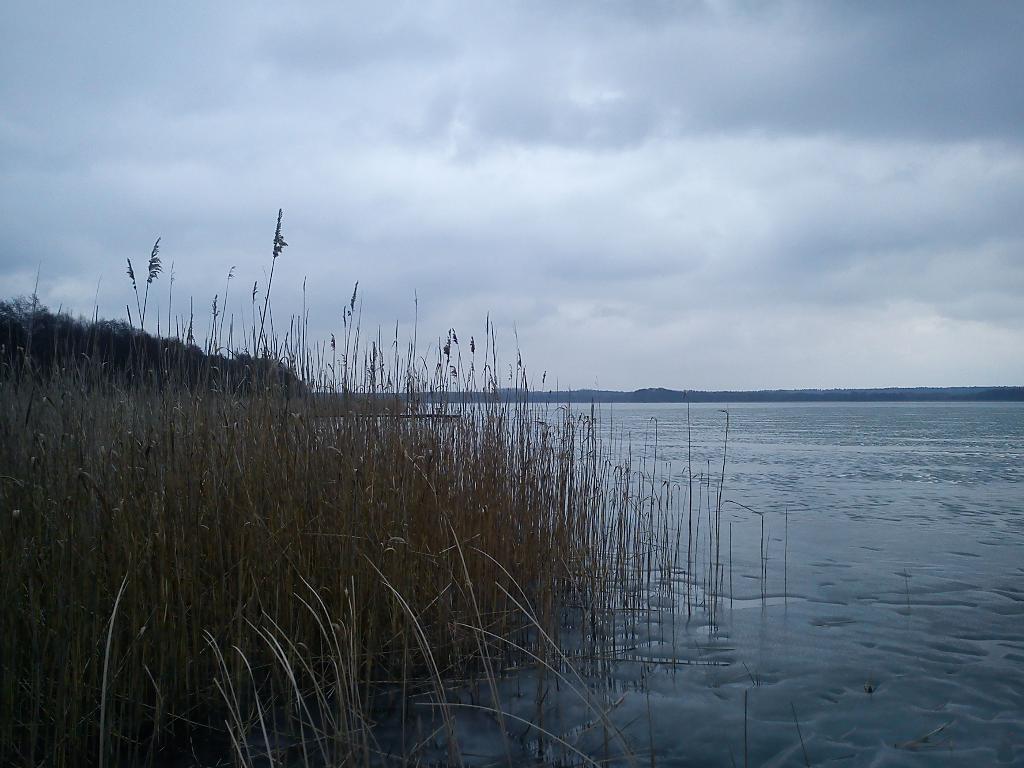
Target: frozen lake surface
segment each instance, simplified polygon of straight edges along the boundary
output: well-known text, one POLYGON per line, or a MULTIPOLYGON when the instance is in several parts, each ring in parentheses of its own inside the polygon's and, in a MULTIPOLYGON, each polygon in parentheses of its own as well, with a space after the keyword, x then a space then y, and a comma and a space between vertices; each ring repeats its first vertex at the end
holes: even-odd
MULTIPOLYGON (((652 748, 658 765, 855 766, 1024 765, 1024 404, 747 404, 731 407, 722 526, 733 531, 733 563, 718 627, 662 609, 611 668, 610 718, 625 736, 638 764, 647 765, 652 748), (761 585, 761 515, 768 535, 767 582, 761 585)), ((650 456, 656 424, 659 471, 678 474, 687 461, 687 411, 677 405, 605 405, 603 421, 631 434, 634 455, 646 442, 650 456)), ((592 758, 613 757, 584 707, 563 689, 546 698, 547 726, 592 758)), ((694 468, 720 474, 725 423, 722 406, 693 405, 689 414, 694 468)), ((484 720, 469 717, 460 730, 467 755, 503 759, 484 720)), ((535 696, 523 693, 520 706, 510 685, 507 710, 534 719, 535 696)))

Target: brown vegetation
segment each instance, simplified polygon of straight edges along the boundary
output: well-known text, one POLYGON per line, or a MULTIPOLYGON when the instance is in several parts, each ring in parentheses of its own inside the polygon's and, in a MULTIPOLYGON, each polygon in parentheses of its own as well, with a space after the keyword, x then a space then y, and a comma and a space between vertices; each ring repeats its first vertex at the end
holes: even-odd
MULTIPOLYGON (((611 460, 589 414, 527 404, 521 366, 499 390, 492 338, 463 357, 453 332, 429 369, 413 350, 385 358, 377 341, 361 348, 349 301, 343 341, 311 348, 300 321, 282 341, 271 336, 254 294, 253 359, 229 353, 197 356, 185 338, 161 346, 165 353, 142 355, 146 334, 130 336, 136 364, 112 365, 109 355, 73 352, 58 331, 46 341, 57 352, 42 366, 22 342, 6 349, 0 369, 0 759, 3 765, 155 764, 183 750, 210 748, 240 765, 266 759, 318 764, 414 760, 418 743, 379 745, 374 724, 388 706, 403 725, 412 694, 427 694, 452 729, 448 689, 469 680, 488 686, 481 702, 506 729, 495 681, 509 668, 531 666, 563 684, 579 684, 570 662, 607 657, 612 612, 647 609, 640 592, 655 573, 672 574, 681 549, 692 570, 695 554, 670 515, 669 490, 611 460), (571 654, 558 640, 569 615, 577 641, 571 654)), ((457 739, 449 739, 449 759, 459 761, 457 739)), ((274 258, 283 246, 278 223, 274 258)))

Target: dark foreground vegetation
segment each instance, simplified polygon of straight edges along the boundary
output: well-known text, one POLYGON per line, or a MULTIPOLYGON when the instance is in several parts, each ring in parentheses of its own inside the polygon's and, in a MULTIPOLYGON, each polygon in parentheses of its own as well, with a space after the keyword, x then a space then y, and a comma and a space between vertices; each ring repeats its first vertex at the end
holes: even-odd
MULTIPOLYGON (((362 344, 352 322, 353 296, 342 339, 318 350, 299 331, 277 340, 264 333, 258 310, 243 333, 249 348, 224 348, 215 330, 202 348, 187 334, 160 339, 129 324, 77 321, 21 301, 0 306, 0 765, 37 766, 204 764, 400 764, 417 760, 424 744, 447 743, 447 762, 460 763, 450 689, 474 680, 483 709, 509 734, 495 682, 512 669, 528 667, 562 686, 576 660, 600 658, 612 616, 630 608, 651 573, 681 552, 692 572, 692 544, 667 526, 663 491, 610 460, 588 416, 528 405, 522 369, 499 383, 491 339, 459 356, 457 338, 435 352, 430 366, 411 349, 385 356, 377 343, 362 344), (431 405, 398 413, 382 412, 380 400, 431 405), (383 740, 378 723, 399 723, 402 737, 383 740), (558 639, 569 621, 578 641, 570 652, 558 639), (482 390, 496 393, 486 401, 457 395, 482 390), (329 414, 316 393, 331 393, 329 414)), ((535 740, 560 739, 538 724, 516 725, 535 740)), ((505 744, 508 762, 515 762, 516 744, 505 744)))

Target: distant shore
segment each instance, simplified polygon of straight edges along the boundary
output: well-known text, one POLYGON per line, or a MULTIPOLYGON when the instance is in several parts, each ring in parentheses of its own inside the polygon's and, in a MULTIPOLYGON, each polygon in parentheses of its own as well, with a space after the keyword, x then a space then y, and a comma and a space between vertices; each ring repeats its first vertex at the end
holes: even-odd
POLYGON ((530 402, 569 403, 752 403, 777 402, 905 402, 924 401, 947 402, 1001 402, 1024 401, 1024 386, 979 386, 975 387, 931 387, 844 389, 797 389, 736 391, 720 390, 675 390, 663 388, 645 388, 632 391, 603 390, 595 389, 535 391, 527 393, 530 402))

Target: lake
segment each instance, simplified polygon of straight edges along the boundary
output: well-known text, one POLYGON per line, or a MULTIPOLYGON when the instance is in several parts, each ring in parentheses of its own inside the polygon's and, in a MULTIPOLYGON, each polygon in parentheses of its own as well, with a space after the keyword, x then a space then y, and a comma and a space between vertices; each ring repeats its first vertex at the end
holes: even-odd
MULTIPOLYGON (((951 766, 1024 765, 1024 404, 957 403, 821 404, 716 405, 623 404, 599 406, 599 418, 614 457, 630 456, 633 469, 675 482, 674 524, 682 533, 676 566, 641 597, 642 609, 616 623, 615 642, 599 662, 580 661, 581 676, 539 675, 530 667, 498 681, 503 709, 510 715, 514 762, 676 766, 951 766), (696 602, 707 602, 701 575, 713 559, 708 508, 717 506, 717 487, 723 478, 721 595, 714 623, 700 604, 688 618, 686 583, 695 583, 696 602), (698 561, 686 576, 690 513, 685 490, 687 466, 693 468, 698 561)), ((472 708, 490 698, 478 687, 452 694, 469 709, 459 709, 456 730, 463 758, 470 765, 507 763, 495 717, 472 708)), ((438 740, 432 757, 444 763, 443 738, 438 740)), ((575 642, 572 627, 560 639, 568 649, 575 642)))
MULTIPOLYGON (((700 623, 655 626, 636 652, 694 665, 624 665, 615 672, 626 692, 615 719, 623 723, 639 752, 653 748, 659 765, 744 765, 744 729, 748 765, 1024 765, 1024 404, 915 403, 845 404, 747 404, 730 407, 722 526, 732 525, 733 561, 717 632, 700 623), (761 577, 761 516, 767 533, 766 582, 761 577), (630 691, 629 680, 639 674, 646 680, 645 691, 630 691)), ((720 476, 727 405, 685 405, 602 405, 611 434, 629 434, 634 453, 645 445, 664 473, 679 475, 687 462, 688 422, 693 470, 720 476)))

